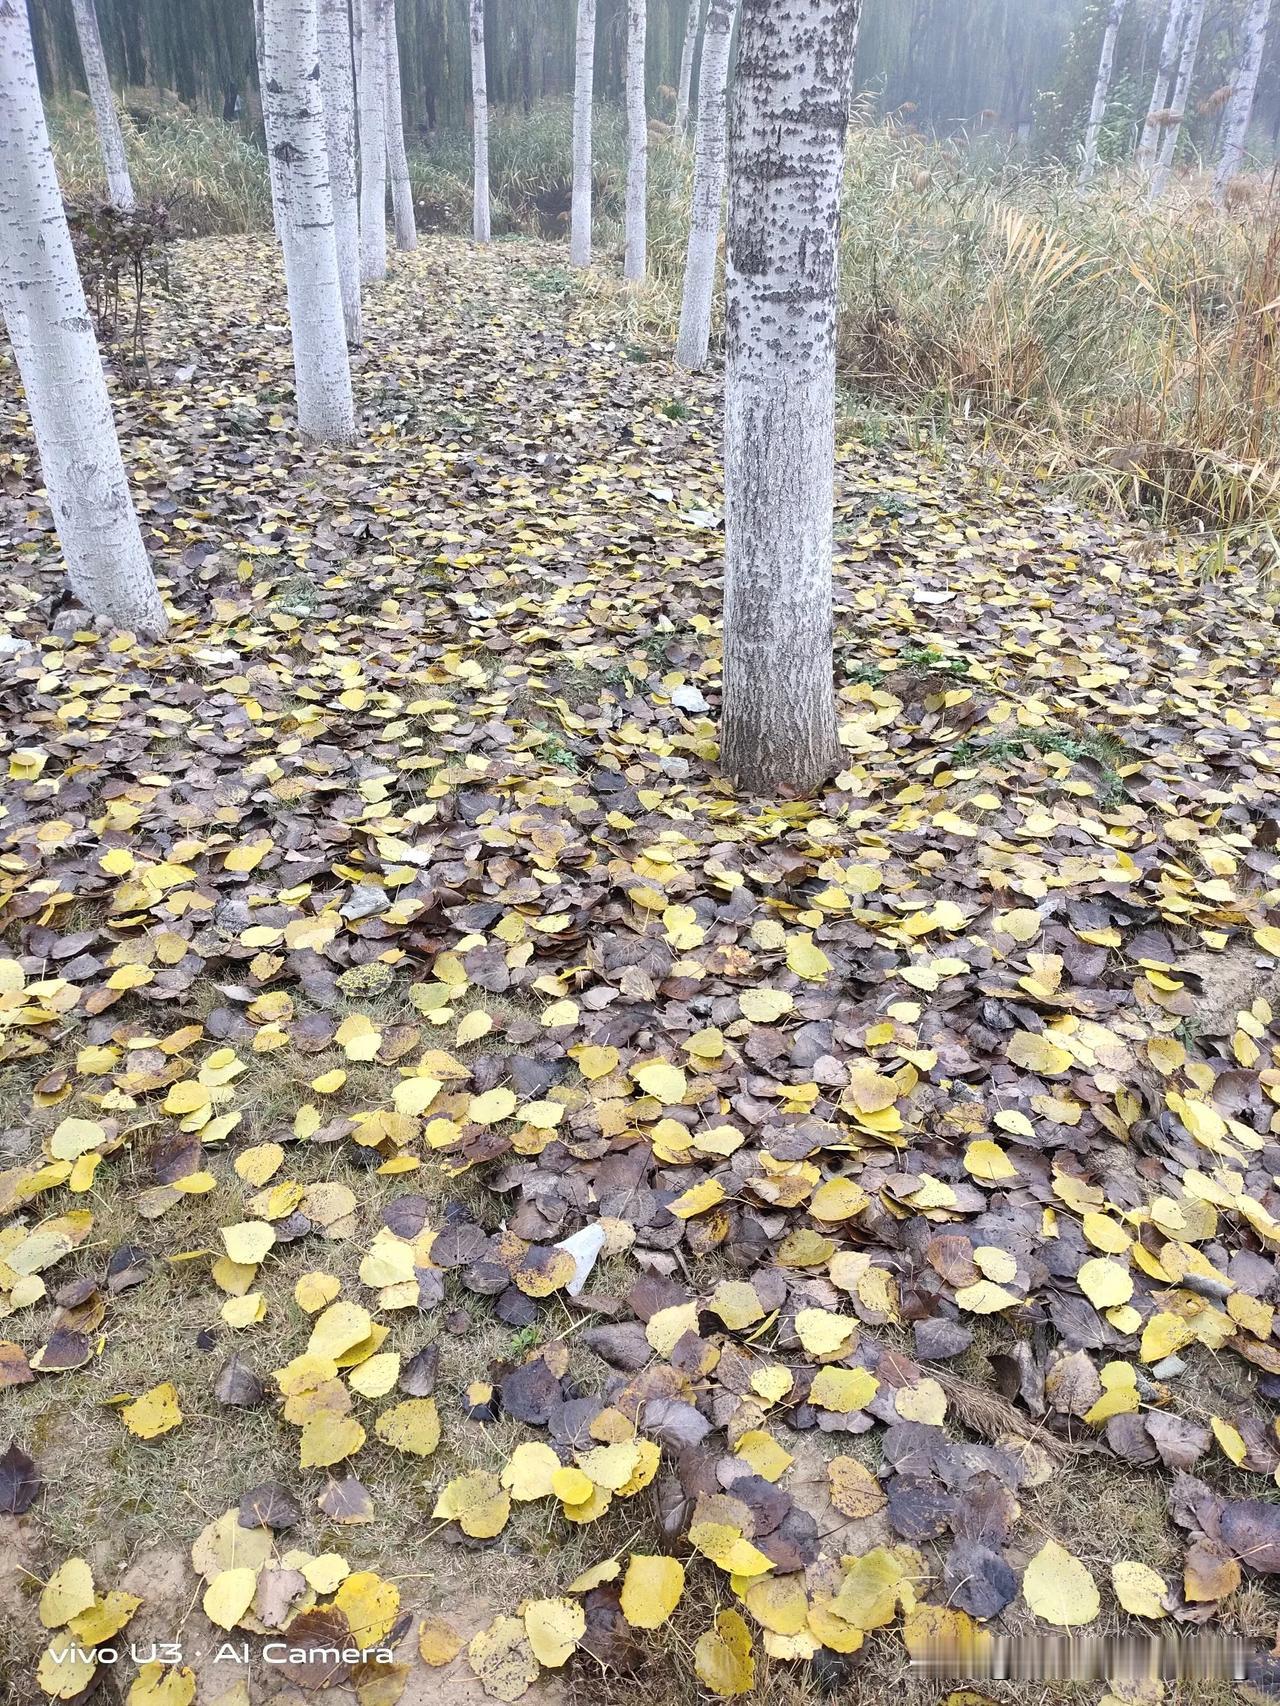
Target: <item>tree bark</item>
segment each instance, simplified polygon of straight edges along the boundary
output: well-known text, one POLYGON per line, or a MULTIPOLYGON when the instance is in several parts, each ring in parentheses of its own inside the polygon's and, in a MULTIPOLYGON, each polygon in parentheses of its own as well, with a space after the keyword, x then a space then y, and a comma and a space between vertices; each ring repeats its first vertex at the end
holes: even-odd
POLYGON ((119 626, 159 636, 168 621, 143 544, 117 438, 110 399, 66 221, 41 102, 25 0, 0 0, 0 305, 25 392, 44 481, 73 592, 89 610, 119 626))
POLYGON ((647 0, 627 0, 627 29, 626 95, 628 138, 628 164, 626 198, 624 278, 637 283, 645 278, 647 269, 648 121, 646 81, 647 27, 647 0))
POLYGON ((476 243, 485 244, 491 240, 491 221, 489 155, 489 135, 484 0, 470 0, 470 39, 473 121, 473 236, 476 243))
POLYGON ((1096 171, 1099 141, 1106 108, 1114 62, 1116 43, 1123 16, 1125 0, 1112 0, 1105 25, 1098 71, 1085 138, 1083 157, 1079 177, 1081 187, 1087 185, 1096 171))
POLYGON ((1213 182, 1213 200, 1220 206, 1225 200, 1228 183, 1240 170, 1244 158, 1245 146, 1263 55, 1272 0, 1252 0, 1243 28, 1244 42, 1240 65, 1234 80, 1226 114, 1224 146, 1213 182))
POLYGON ((1162 130, 1156 165, 1152 178, 1150 194, 1153 201, 1163 194, 1173 162, 1190 93, 1207 0, 1191 0, 1179 64, 1177 81, 1171 106, 1173 118, 1162 130))
POLYGON ((727 282, 727 369, 725 417, 726 546, 722 769, 735 786, 750 793, 807 795, 839 768, 840 756, 833 682, 832 569, 836 318, 841 188, 858 0, 743 0, 733 105, 727 282))
POLYGON ((678 133, 683 137, 687 133, 692 96, 692 75, 701 18, 706 0, 688 0, 688 11, 681 56, 675 121, 678 133))
POLYGON ((695 371, 706 366, 708 358, 713 299, 727 159, 726 115, 729 62, 737 0, 710 0, 704 33, 699 105, 696 130, 693 196, 676 361, 681 367, 695 371))
POLYGON ((292 340, 299 424, 304 436, 331 444, 348 444, 355 438, 355 421, 339 271, 316 25, 316 0, 265 0, 267 96, 289 213, 284 230, 284 259, 292 340))
POLYGON ((73 0, 72 8, 87 86, 94 112, 104 166, 110 203, 121 211, 132 212, 136 204, 126 156, 122 130, 109 77, 93 0, 73 0))
POLYGON ((317 0, 317 34, 339 274, 347 344, 357 347, 363 343, 358 202, 356 170, 354 64, 348 0, 317 0))
POLYGON ((1170 0, 1153 90, 1137 153, 1138 166, 1148 174, 1154 165, 1161 132, 1159 124, 1153 121, 1155 115, 1166 110, 1170 90, 1177 68, 1185 18, 1189 0, 1170 0))
POLYGON ((582 268, 590 267, 592 258, 592 238, 593 146, 592 135, 596 19, 596 0, 578 0, 573 125, 573 163, 570 256, 572 265, 582 268))
POLYGON ((416 222, 403 125, 403 106, 398 32, 395 0, 388 0, 385 31, 385 130, 397 248, 401 251, 411 251, 417 248, 416 222))
POLYGON ((267 97, 267 78, 265 66, 265 22, 264 18, 265 0, 254 0, 255 52, 258 80, 259 95, 267 157, 268 176, 272 202, 273 226, 277 241, 283 243, 286 210, 284 206, 281 173, 271 129, 271 119, 267 97))
POLYGON ((387 13, 388 0, 355 0, 362 7, 361 59, 359 81, 361 278, 366 283, 384 279, 387 272, 386 192, 387 162, 385 112, 387 13))

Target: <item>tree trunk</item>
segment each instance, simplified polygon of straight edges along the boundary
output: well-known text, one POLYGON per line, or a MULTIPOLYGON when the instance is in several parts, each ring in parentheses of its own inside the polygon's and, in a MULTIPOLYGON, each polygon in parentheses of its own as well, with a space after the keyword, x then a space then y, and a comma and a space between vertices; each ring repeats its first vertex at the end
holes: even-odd
POLYGON ((1155 171, 1152 178, 1150 194, 1153 201, 1165 190, 1174 158, 1190 93, 1207 0, 1191 0, 1179 64, 1177 83, 1171 105, 1172 121, 1163 127, 1155 171))
POLYGON ((23 0, 0 0, 0 305, 23 384, 47 494, 73 592, 88 609, 119 626, 158 635, 168 623, 144 547, 119 448, 108 390, 72 247, 40 99, 27 8, 23 0))
POLYGON ((727 281, 727 364, 725 422, 726 562, 721 767, 736 787, 751 793, 809 795, 839 767, 840 757, 833 683, 832 572, 836 308, 841 190, 858 0, 743 0, 733 107, 727 281))
POLYGON ((365 283, 384 279, 387 272, 386 194, 387 161, 385 111, 387 12, 388 0, 355 0, 362 8, 361 60, 359 81, 361 278, 365 283))
POLYGON ((627 0, 627 27, 626 97, 628 138, 628 165, 626 195, 624 276, 630 282, 643 281, 647 270, 648 119, 646 81, 647 27, 647 0, 627 0))
POLYGON ((266 84, 264 0, 254 0, 255 51, 258 79, 259 96, 266 149, 269 183, 272 201, 273 227, 277 241, 283 243, 286 212, 283 201, 282 176, 276 152, 276 140, 272 135, 266 84))
POLYGON ((573 265, 582 268, 590 267, 592 256, 592 193, 593 157, 592 134, 596 17, 596 0, 578 0, 573 127, 573 163, 570 258, 573 265))
POLYGON ((317 0, 317 34, 339 274, 347 344, 358 347, 363 341, 355 138, 355 101, 352 38, 347 0, 317 0))
POLYGON ((73 0, 72 8, 86 81, 94 112, 104 165, 110 203, 120 211, 132 212, 136 204, 126 156, 122 131, 109 77, 93 0, 73 0))
POLYGON ((385 129, 387 154, 392 186, 392 197, 397 249, 410 252, 417 248, 417 231, 403 126, 403 107, 398 32, 395 0, 388 0, 385 31, 385 129))
POLYGON ((1126 0, 1112 0, 1105 26, 1098 71, 1086 133, 1079 182, 1082 187, 1090 181, 1096 171, 1099 141, 1107 103, 1114 61, 1116 43, 1126 0))
POLYGON ((289 212, 284 231, 284 259, 292 339, 299 424, 304 436, 332 444, 348 444, 355 438, 355 422, 339 272, 316 25, 316 0, 265 0, 267 95, 289 212))
POLYGON ((675 124, 678 132, 682 138, 687 132, 692 95, 692 76, 700 22, 705 0, 688 0, 688 11, 681 55, 675 124))
POLYGON ((1234 80, 1225 118, 1225 141, 1213 183, 1213 199, 1220 206, 1225 201, 1227 185, 1240 169, 1244 158, 1245 146, 1263 54, 1272 0, 1253 0, 1244 22, 1244 41, 1240 65, 1234 80))
POLYGON ((489 137, 484 0, 470 0, 470 39, 473 123, 473 236, 476 243, 487 244, 491 239, 490 181, 489 168, 489 137))
POLYGON ((1169 7, 1162 39, 1155 82, 1137 153, 1137 163, 1146 174, 1153 168, 1161 133, 1159 124, 1154 121, 1154 115, 1166 110, 1170 90, 1177 68, 1185 18, 1189 0, 1169 0, 1169 7))
POLYGON ((737 0, 710 0, 704 35, 699 104, 696 129, 693 195, 676 363, 689 370, 699 370, 707 364, 727 153, 726 124, 727 86, 732 35, 737 0))

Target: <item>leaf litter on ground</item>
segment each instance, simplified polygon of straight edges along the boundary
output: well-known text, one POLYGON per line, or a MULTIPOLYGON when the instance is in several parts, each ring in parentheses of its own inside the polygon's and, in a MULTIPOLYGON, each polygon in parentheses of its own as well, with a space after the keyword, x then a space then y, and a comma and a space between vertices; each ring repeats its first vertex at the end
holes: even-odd
MULTIPOLYGON (((138 1442, 154 1512, 183 1511, 191 1456, 270 1436, 289 1478, 247 1475, 187 1521, 193 1585, 212 1624, 297 1647, 288 1680, 390 1703, 414 1666, 467 1665, 498 1700, 578 1661, 621 1691, 671 1654, 661 1631, 687 1618, 678 1660, 719 1696, 749 1692, 761 1663, 856 1667, 876 1630, 973 1649, 987 1629, 1208 1623, 1256 1636, 1238 1594, 1250 1582, 1275 1621, 1280 1552, 1277 1303, 1280 952, 1273 610, 1265 586, 1203 579, 1181 555, 954 450, 841 448, 837 486, 837 657, 844 770, 816 801, 736 800, 715 771, 723 540, 716 381, 684 379, 678 419, 665 362, 639 363, 605 322, 535 289, 550 251, 430 240, 370 299, 370 346, 354 361, 365 436, 350 454, 304 449, 295 434, 276 264, 265 241, 185 245, 178 293, 152 306, 155 389, 115 391, 145 532, 178 620, 163 646, 106 634, 62 603, 58 555, 11 369, 1 394, 7 569, 0 826, 0 1062, 9 1079, 0 1181, 0 1374, 15 1440, 0 1462, 0 1507, 36 1537, 45 1584, 32 1625, 31 1696, 76 1697, 138 1605, 48 1534, 76 1471, 45 1448, 58 1416, 95 1407, 138 1442), (1084 1529, 1070 1548, 1026 1515, 1056 1478, 1087 1486, 1103 1463, 1168 1498, 1164 1560, 1084 1529), (534 1589, 469 1635, 430 1589, 432 1547, 474 1564, 530 1550, 526 1512, 560 1540, 604 1536, 580 1572, 535 1548, 534 1589), (414 1564, 379 1549, 388 1475, 418 1514, 414 1564), (198 1344, 179 1372, 155 1361, 147 1310, 198 1344), (399 1668, 306 1657, 347 1643, 398 1646, 399 1668), (82 1635, 72 1668, 35 1657, 50 1627, 82 1635), (439 1382, 489 1326, 501 1330, 452 1386, 439 1382), (805 1440, 824 1448, 818 1487, 795 1457, 805 1440)), ((194 1699, 193 1673, 146 1666, 130 1701, 194 1699)))

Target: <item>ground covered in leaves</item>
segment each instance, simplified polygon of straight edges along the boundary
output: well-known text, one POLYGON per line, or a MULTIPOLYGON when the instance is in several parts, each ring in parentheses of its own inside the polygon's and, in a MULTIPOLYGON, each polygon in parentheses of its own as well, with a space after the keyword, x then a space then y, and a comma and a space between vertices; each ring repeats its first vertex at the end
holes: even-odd
MULTIPOLYGON (((584 311, 552 250, 432 240, 374 294, 356 377, 365 437, 350 454, 302 449, 291 422, 288 335, 272 247, 239 239, 185 247, 151 325, 152 389, 116 388, 144 523, 177 620, 163 645, 99 634, 61 600, 58 555, 11 366, 0 393, 2 807, 0 813, 0 1414, 14 1443, 0 1460, 0 1662, 14 1701, 81 1698, 161 1706, 323 1697, 368 1705, 531 1699, 940 1698, 977 1670, 990 1636, 1231 1636, 1264 1687, 1277 1625, 1280 1165, 1279 699, 1268 589, 1200 578, 1192 561, 949 451, 840 449, 837 650, 845 770, 816 802, 739 801, 716 775, 721 519, 716 381, 691 382, 584 311), (967 1648, 931 1680, 907 1669, 932 1640, 967 1648)), ((1138 1685, 1108 1648, 1078 1685, 973 1683, 964 1701, 1227 1699, 1228 1684, 1138 1685)))

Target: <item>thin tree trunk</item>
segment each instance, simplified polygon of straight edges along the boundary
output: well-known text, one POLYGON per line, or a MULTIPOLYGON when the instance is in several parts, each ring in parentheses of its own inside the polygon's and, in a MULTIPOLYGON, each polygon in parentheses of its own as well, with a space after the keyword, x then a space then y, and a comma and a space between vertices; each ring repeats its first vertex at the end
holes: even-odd
POLYGON ((73 0, 72 7, 86 81, 94 111, 108 189, 109 202, 120 211, 132 212, 136 204, 127 161, 122 131, 109 77, 93 0, 73 0))
POLYGON ((355 136, 355 105, 353 48, 348 0, 317 0, 317 33, 339 273, 347 344, 359 347, 363 342, 355 136))
POLYGON ((681 55, 675 123, 678 132, 682 137, 687 133, 692 95, 692 75, 701 17, 706 0, 688 0, 688 11, 681 55))
POLYGON ((1166 110, 1170 90, 1177 68, 1185 18, 1189 0, 1170 0, 1152 94, 1137 153, 1137 163, 1142 171, 1149 173, 1154 165, 1161 132, 1154 116, 1166 110))
POLYGON ((1243 28, 1244 42, 1240 65, 1234 80, 1225 118, 1225 140, 1213 184, 1213 199, 1219 206, 1224 203, 1228 184, 1241 168, 1263 54, 1272 0, 1252 0, 1243 28))
POLYGON ((266 148, 268 175, 272 203, 273 227, 277 241, 283 242, 286 211, 284 206, 281 173, 276 151, 276 139, 272 137, 267 90, 267 78, 265 66, 265 27, 264 14, 265 0, 254 0, 255 49, 260 103, 266 148))
POLYGON ((593 141, 592 136, 596 19, 596 0, 578 0, 573 127, 573 162, 570 259, 573 265, 582 268, 590 267, 592 256, 593 141))
POLYGON ((676 363, 688 370, 698 370, 707 364, 727 156, 726 115, 730 51, 737 0, 710 0, 704 35, 699 104, 696 129, 693 195, 676 363))
POLYGON ((832 582, 836 310, 841 186, 859 0, 743 0, 733 107, 727 284, 727 364, 725 422, 726 562, 721 767, 736 787, 755 794, 811 794, 840 764, 833 677, 832 582))
POLYGON ((168 623, 144 547, 122 459, 105 378, 71 242, 41 104, 27 8, 23 0, 0 0, 0 305, 23 384, 47 494, 73 592, 88 609, 119 626, 158 635, 168 623))
POLYGON ((1207 0, 1191 0, 1179 65, 1177 82, 1171 106, 1173 116, 1171 122, 1164 126, 1150 192, 1153 201, 1163 194, 1171 170, 1190 93, 1207 0))
POLYGON ((285 271, 293 349, 299 424, 304 436, 333 444, 348 444, 355 438, 355 422, 339 272, 316 24, 316 0, 265 0, 267 93, 289 212, 284 231, 285 271))
POLYGON ((388 0, 355 0, 362 7, 361 63, 359 81, 361 278, 366 283, 384 279, 387 272, 386 192, 387 162, 385 114, 387 11, 388 0))
POLYGON ((470 0, 470 40, 473 122, 473 166, 474 178, 473 201, 473 236, 476 243, 487 244, 491 239, 491 221, 489 155, 489 126, 484 8, 484 0, 470 0))
POLYGON ((628 141, 628 164, 626 197, 624 277, 631 282, 643 281, 647 270, 648 119, 646 81, 647 25, 647 0, 628 0, 626 86, 628 141))
POLYGON ((392 185, 392 197, 397 249, 410 252, 417 248, 417 231, 403 126, 403 107, 398 32, 395 0, 388 0, 385 47, 385 128, 388 162, 392 185))
POLYGON ((1082 188, 1090 181, 1096 171, 1099 141, 1106 108, 1114 62, 1116 43, 1126 0, 1113 0, 1108 13, 1104 31, 1098 71, 1085 138, 1083 158, 1079 178, 1082 188))

